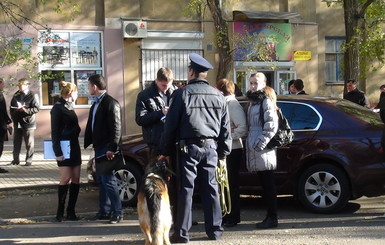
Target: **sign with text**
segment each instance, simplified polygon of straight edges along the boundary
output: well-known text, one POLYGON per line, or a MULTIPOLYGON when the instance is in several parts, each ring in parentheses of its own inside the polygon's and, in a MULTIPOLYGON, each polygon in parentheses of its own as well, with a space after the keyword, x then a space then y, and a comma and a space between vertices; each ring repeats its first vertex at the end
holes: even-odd
POLYGON ((297 50, 299 51, 294 51, 293 57, 295 61, 306 61, 311 60, 311 51, 301 50, 297 50))

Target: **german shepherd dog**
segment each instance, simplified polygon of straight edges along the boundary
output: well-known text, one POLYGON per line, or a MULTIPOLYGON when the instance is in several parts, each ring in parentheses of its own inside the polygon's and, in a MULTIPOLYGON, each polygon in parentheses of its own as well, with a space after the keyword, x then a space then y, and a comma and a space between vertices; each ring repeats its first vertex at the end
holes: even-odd
POLYGON ((162 244, 170 245, 169 237, 169 233, 172 222, 172 218, 168 193, 167 182, 173 173, 167 166, 167 161, 159 161, 154 164, 152 164, 146 169, 146 173, 144 177, 138 194, 137 209, 140 227, 145 236, 145 245, 164 245, 162 244))

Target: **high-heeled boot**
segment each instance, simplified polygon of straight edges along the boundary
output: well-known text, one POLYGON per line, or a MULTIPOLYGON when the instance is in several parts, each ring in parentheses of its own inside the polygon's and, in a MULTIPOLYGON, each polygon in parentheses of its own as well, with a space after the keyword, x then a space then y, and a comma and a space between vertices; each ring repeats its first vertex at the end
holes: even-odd
POLYGON ((58 206, 57 210, 56 219, 58 222, 62 222, 64 214, 65 203, 68 190, 69 186, 70 185, 58 185, 58 206))
POLYGON ((71 183, 69 187, 69 199, 67 209, 67 220, 76 221, 78 220, 78 218, 75 213, 75 207, 77 200, 79 192, 80 185, 79 184, 71 183))

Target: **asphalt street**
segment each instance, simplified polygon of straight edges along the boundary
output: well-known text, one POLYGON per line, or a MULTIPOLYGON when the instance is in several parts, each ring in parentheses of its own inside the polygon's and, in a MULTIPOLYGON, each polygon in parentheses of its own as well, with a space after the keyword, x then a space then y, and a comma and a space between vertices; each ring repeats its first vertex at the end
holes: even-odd
MULTIPOLYGON (((344 244, 348 245, 375 244, 384 244, 385 238, 384 230, 385 226, 385 196, 375 198, 362 198, 351 202, 341 213, 326 215, 310 213, 290 197, 279 197, 279 225, 277 229, 263 230, 255 229, 255 223, 264 219, 264 212, 262 200, 256 197, 242 197, 242 221, 237 227, 226 228, 222 241, 208 241, 204 229, 202 210, 198 200, 194 206, 193 219, 198 221, 198 225, 192 227, 190 233, 191 240, 189 244, 218 244, 227 245, 240 244, 267 245, 271 244, 304 245, 311 245, 315 244, 326 245, 344 244)), ((95 221, 91 220, 97 209, 97 192, 95 188, 83 187, 79 197, 79 202, 77 206, 77 211, 82 220, 76 222, 66 221, 61 223, 55 222, 54 217, 56 206, 56 193, 55 189, 29 190, 24 190, 20 193, 8 191, 0 191, 1 203, 0 216, 17 216, 26 218, 18 218, 2 219, 0 225, 0 244, 74 244, 78 245, 87 244, 103 245, 112 244, 144 244, 144 237, 140 230, 135 208, 128 207, 124 209, 124 219, 121 223, 114 225, 109 224, 105 221, 95 221), (25 217, 33 211, 35 215, 32 217, 25 217), (6 205, 14 208, 3 209, 6 205)))
MULTIPOLYGON (((112 225, 102 221, 91 221, 98 208, 98 196, 97 187, 88 185, 87 180, 86 165, 89 155, 89 151, 82 152, 84 157, 83 161, 81 182, 82 186, 76 209, 81 219, 75 222, 66 221, 61 223, 55 222, 55 216, 57 201, 58 170, 55 162, 51 160, 43 160, 42 155, 42 149, 37 147, 36 157, 32 166, 12 166, 6 165, 11 157, 11 151, 8 144, 0 162, 0 166, 10 171, 0 175, 0 244, 14 245, 35 244, 73 244, 77 245, 90 244, 100 245, 115 244, 144 244, 144 237, 140 230, 135 208, 129 207, 124 208, 124 219, 120 224, 112 225)), ((223 237, 220 241, 208 241, 205 233, 202 209, 199 202, 195 202, 193 213, 193 219, 198 221, 198 225, 192 227, 190 233, 190 244, 253 245, 340 245, 385 244, 385 196, 374 198, 362 198, 350 202, 344 210, 337 214, 322 215, 308 212, 296 201, 289 197, 279 197, 279 225, 277 229, 261 230, 255 229, 255 223, 261 221, 264 217, 265 213, 262 201, 259 197, 243 196, 242 201, 241 223, 233 228, 226 228, 223 237)))

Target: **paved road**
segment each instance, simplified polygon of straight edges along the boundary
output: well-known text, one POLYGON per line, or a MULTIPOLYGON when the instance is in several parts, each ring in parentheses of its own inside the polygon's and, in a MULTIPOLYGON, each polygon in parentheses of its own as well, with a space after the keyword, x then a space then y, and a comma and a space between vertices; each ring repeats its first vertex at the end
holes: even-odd
MULTIPOLYGON (((200 223, 191 229, 191 244, 219 244, 223 245, 248 244, 253 245, 257 244, 266 245, 272 244, 287 245, 311 245, 315 244, 326 245, 339 245, 384 244, 385 238, 385 219, 383 215, 385 211, 385 196, 377 198, 362 198, 349 204, 341 214, 323 215, 306 212, 294 199, 283 197, 279 198, 279 228, 270 230, 258 230, 254 228, 256 222, 262 220, 264 215, 261 198, 247 197, 242 198, 242 220, 241 224, 233 228, 226 229, 223 239, 219 241, 207 241, 204 231, 203 217, 199 202, 194 207, 194 219, 200 223)), ((125 208, 125 220, 117 225, 110 225, 104 222, 90 220, 97 208, 97 193, 95 188, 82 188, 77 209, 83 220, 76 222, 65 222, 59 223, 54 221, 54 216, 56 204, 56 192, 48 189, 37 191, 24 190, 21 194, 13 194, 9 192, 0 192, 1 200, 0 216, 17 209, 20 218, 31 213, 22 210, 29 210, 37 216, 44 215, 37 218, 2 220, 0 224, 0 244, 74 244, 78 245, 89 244, 101 245, 114 244, 144 244, 144 239, 140 230, 135 209, 131 208, 125 208), (4 205, 10 205, 13 199, 14 208, 2 212, 4 205)))
MULTIPOLYGON (((90 151, 86 149, 83 153, 82 180, 83 185, 76 211, 81 214, 82 220, 75 222, 55 222, 54 217, 57 201, 56 187, 58 179, 58 172, 55 161, 49 160, 44 160, 42 156, 42 140, 38 139, 36 146, 37 150, 34 163, 31 167, 19 166, 5 166, 11 159, 11 145, 8 144, 0 162, 0 166, 8 169, 10 173, 0 174, 0 244, 74 244, 78 245, 91 244, 99 245, 116 244, 144 244, 144 239, 140 230, 135 209, 131 208, 125 208, 125 221, 116 225, 111 225, 102 222, 89 220, 95 213, 97 209, 97 188, 87 185, 87 181, 85 167, 90 151)), ((203 217, 200 205, 196 204, 194 208, 194 219, 200 223, 191 229, 191 244, 252 245, 258 244, 265 245, 275 244, 282 245, 338 245, 385 244, 385 202, 385 196, 375 198, 364 198, 351 202, 341 214, 325 215, 315 214, 307 212, 295 201, 290 198, 279 198, 279 228, 270 230, 255 230, 255 223, 265 218, 261 198, 242 198, 242 221, 240 225, 226 230, 222 241, 206 241, 206 236, 204 232, 203 217)))

